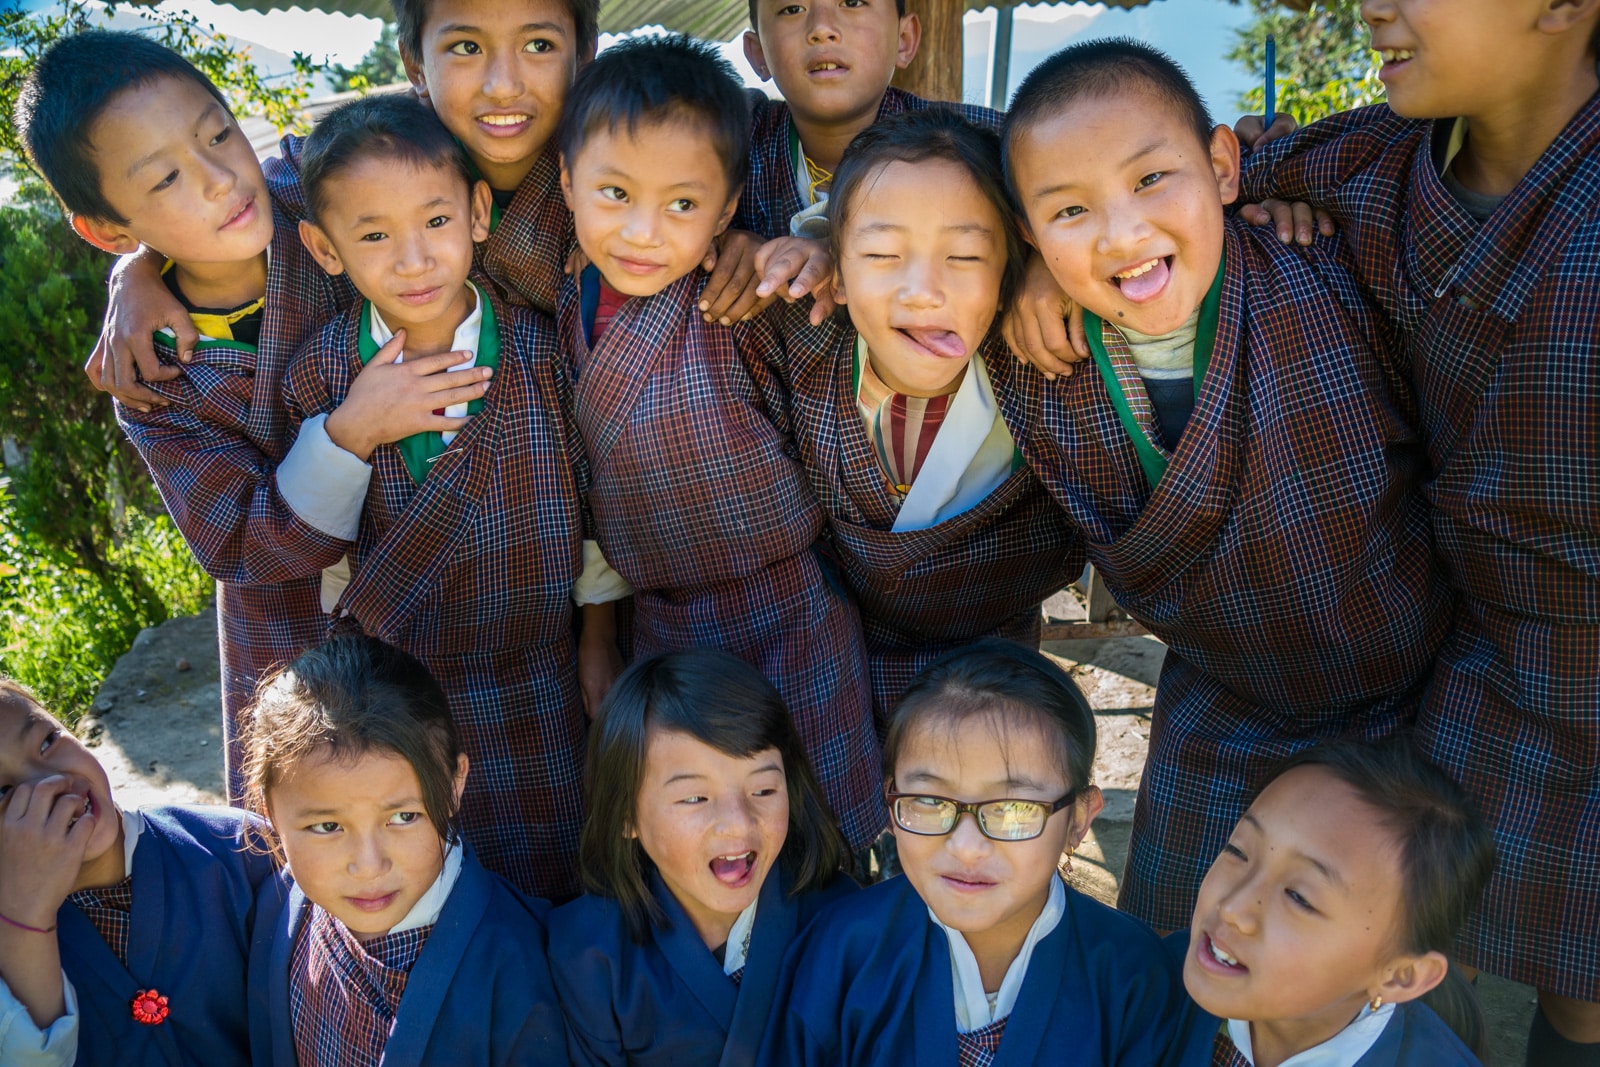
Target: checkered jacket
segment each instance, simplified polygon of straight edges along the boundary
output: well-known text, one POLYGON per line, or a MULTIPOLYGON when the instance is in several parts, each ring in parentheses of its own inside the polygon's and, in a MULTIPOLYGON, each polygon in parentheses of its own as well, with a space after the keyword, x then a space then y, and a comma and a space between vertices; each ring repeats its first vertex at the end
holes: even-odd
POLYGON ((290 1015, 299 1067, 379 1067, 413 965, 432 930, 432 925, 390 934, 362 943, 327 912, 307 901, 291 955, 289 983, 290 1015))
POLYGON ((782 429, 787 425, 787 395, 772 370, 740 349, 745 330, 705 324, 695 306, 706 277, 697 270, 649 299, 629 299, 591 351, 585 337, 576 284, 563 286, 558 328, 566 351, 582 369, 575 384, 575 420, 588 452, 592 485, 588 496, 598 539, 608 561, 635 588, 634 654, 707 645, 724 648, 761 668, 784 696, 846 834, 857 848, 874 838, 885 822, 859 617, 853 605, 833 587, 814 548, 826 518, 782 429))
MULTIPOLYGON (((414 483, 396 446, 382 445, 372 456, 373 475, 352 560, 352 579, 335 612, 342 622, 408 650, 427 665, 447 695, 472 765, 460 812, 465 834, 487 866, 533 894, 561 899, 577 892, 574 858, 581 817, 581 776, 587 721, 578 691, 570 589, 582 563, 580 506, 553 381, 555 337, 547 317, 490 301, 500 329, 501 359, 483 406, 436 462, 422 486, 414 483)), ((338 405, 360 367, 358 340, 361 306, 358 302, 308 342, 291 369, 284 388, 293 424, 338 405)))
POLYGON ((501 214, 488 239, 476 247, 475 268, 494 282, 504 299, 533 307, 553 316, 567 258, 576 245, 571 215, 566 205, 559 185, 559 154, 553 142, 547 146, 519 186, 509 207, 501 214))
POLYGON ((1419 717, 1418 734, 1430 755, 1464 783, 1501 837, 1500 862, 1460 948, 1462 961, 1576 999, 1600 1000, 1600 907, 1594 889, 1600 851, 1600 632, 1600 360, 1600 285, 1600 97, 1585 104, 1487 223, 1473 221, 1442 185, 1431 152, 1447 125, 1402 119, 1381 105, 1321 122, 1251 158, 1246 174, 1246 199, 1272 191, 1328 206, 1355 251, 1356 269, 1406 343, 1433 471, 1428 487, 1438 549, 1464 602, 1419 717))
MULTIPOLYGON (((795 181, 795 169, 790 150, 791 126, 787 102, 763 97, 753 100, 750 169, 731 228, 747 230, 770 239, 789 235, 791 217, 806 206, 795 181)), ((984 107, 928 101, 892 86, 885 93, 876 118, 938 106, 954 108, 970 121, 989 130, 998 131, 1003 118, 1002 113, 984 107)))

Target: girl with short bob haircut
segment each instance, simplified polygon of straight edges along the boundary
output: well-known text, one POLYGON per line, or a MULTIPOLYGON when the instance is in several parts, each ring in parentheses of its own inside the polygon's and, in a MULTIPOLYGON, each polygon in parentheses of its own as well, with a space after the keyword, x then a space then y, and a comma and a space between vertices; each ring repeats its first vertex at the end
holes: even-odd
POLYGON ((806 756, 804 746, 779 693, 759 671, 727 652, 698 649, 656 655, 630 665, 611 689, 591 729, 586 784, 591 807, 580 842, 581 873, 590 894, 556 910, 551 923, 551 957, 555 980, 570 1026, 572 1063, 753 1065, 785 950, 824 905, 856 889, 847 873, 851 856, 806 756))
POLYGON ((1095 747, 1094 716, 1070 677, 1038 651, 993 638, 946 654, 912 683, 895 712, 886 743, 886 797, 904 876, 870 887, 826 911, 795 946, 770 1025, 762 1062, 797 1067, 812 1065, 948 1067, 972 1064, 1055 1064, 1069 1048, 1085 1063, 1132 1067, 1163 1063, 1174 1048, 1184 1000, 1175 962, 1148 927, 1071 889, 1060 875, 1104 804, 1091 778, 1095 747))
POLYGON ((1256 797, 1202 883, 1191 928, 1168 939, 1184 956, 1184 982, 1198 1009, 1187 1022, 1184 1067, 1219 1064, 1273 1067, 1309 1052, 1326 1067, 1469 1067, 1485 1055, 1486 1029, 1474 991, 1447 960, 1495 865, 1494 838, 1457 784, 1400 738, 1375 743, 1345 740, 1313 746, 1285 760, 1256 797))
POLYGON ((547 903, 525 897, 509 883, 483 868, 457 830, 459 803, 469 766, 441 688, 416 657, 373 638, 346 634, 311 650, 261 684, 244 739, 247 799, 272 825, 268 848, 287 866, 260 890, 249 980, 252 1059, 274 1067, 341 1061, 355 1051, 375 1061, 467 1066, 560 1061, 565 1049, 564 1025, 549 974, 545 947, 547 903))

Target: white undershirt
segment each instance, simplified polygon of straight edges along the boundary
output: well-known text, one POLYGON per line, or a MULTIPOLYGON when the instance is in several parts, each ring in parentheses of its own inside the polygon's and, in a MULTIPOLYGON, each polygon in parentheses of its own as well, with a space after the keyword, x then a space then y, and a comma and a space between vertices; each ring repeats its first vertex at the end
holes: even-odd
POLYGON ((1181 327, 1170 333, 1163 335, 1146 335, 1124 327, 1117 327, 1129 346, 1130 352, 1141 377, 1156 380, 1184 379, 1193 377, 1193 355, 1198 329, 1199 312, 1198 308, 1181 327))
POLYGON ((759 898, 759 897, 740 913, 730 930, 724 951, 723 972, 730 976, 745 965, 759 898))
POLYGON ((445 856, 441 871, 432 885, 417 901, 400 922, 389 930, 390 934, 403 932, 435 923, 458 879, 462 868, 463 854, 460 844, 451 844, 445 856))
MULTIPOLYGON (((1386 1028, 1395 1009, 1395 1004, 1384 1004, 1376 1012, 1363 1009, 1357 1018, 1332 1038, 1285 1060, 1279 1067, 1353 1067, 1373 1046, 1386 1028)), ((1227 1023, 1230 1037, 1237 1049, 1252 1067, 1255 1063, 1249 1023, 1230 1019, 1227 1023)))
POLYGON ((1040 914, 1033 924, 1017 956, 1008 969, 998 991, 992 995, 986 992, 975 956, 961 933, 945 924, 929 909, 930 919, 947 934, 952 971, 956 1028, 959 1033, 969 1033, 1008 1017, 1014 1008, 1023 984, 1032 953, 1037 944, 1056 928, 1065 912, 1065 890, 1060 878, 1052 875, 1049 896, 1040 914))

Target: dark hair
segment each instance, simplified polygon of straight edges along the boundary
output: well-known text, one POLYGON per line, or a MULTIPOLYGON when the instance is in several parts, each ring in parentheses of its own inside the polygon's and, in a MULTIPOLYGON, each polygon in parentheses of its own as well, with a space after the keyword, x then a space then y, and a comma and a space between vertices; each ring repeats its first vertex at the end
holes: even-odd
MULTIPOLYGON (((423 47, 422 40, 431 0, 391 0, 398 47, 405 56, 413 61, 420 61, 423 47)), ((573 24, 574 44, 582 58, 593 54, 598 38, 599 0, 561 0, 573 24)))
POLYGON ((461 147, 431 110, 406 92, 369 95, 341 105, 326 114, 305 141, 299 169, 310 219, 318 222, 329 200, 329 182, 356 164, 373 157, 417 169, 428 167, 452 170, 470 187, 474 179, 470 165, 461 147))
POLYGON ((1116 94, 1144 91, 1153 93, 1182 116, 1203 146, 1210 146, 1215 125, 1205 104, 1184 70, 1164 52, 1127 37, 1092 40, 1066 47, 1044 60, 1026 76, 1013 98, 1002 127, 1002 156, 1008 181, 1013 173, 1010 159, 1018 134, 1047 116, 1056 114, 1081 97, 1102 98, 1116 94))
POLYGON ((882 166, 894 162, 914 164, 930 161, 947 161, 962 168, 1001 217, 1006 262, 1000 293, 1000 306, 1005 306, 1020 283, 1025 263, 1024 249, 1008 195, 1000 160, 998 135, 973 124, 952 106, 942 104, 887 117, 858 134, 849 144, 835 172, 827 204, 830 250, 836 263, 840 261, 841 234, 852 205, 865 180, 882 166))
POLYGON ((729 756, 744 758, 774 748, 782 758, 789 802, 788 835, 779 858, 795 895, 824 886, 851 863, 850 851, 827 804, 792 719, 780 695, 760 671, 729 653, 708 648, 657 654, 632 664, 612 686, 590 730, 586 779, 589 810, 579 843, 579 867, 585 885, 590 891, 618 901, 631 936, 640 941, 664 918, 645 881, 651 862, 637 838, 627 833, 635 823, 651 729, 683 733, 729 756))
POLYGON ((352 761, 375 751, 404 757, 417 775, 427 816, 445 841, 455 841, 458 829, 454 783, 462 750, 446 696, 425 666, 411 654, 374 638, 354 634, 334 637, 265 679, 258 688, 241 740, 246 805, 266 817, 270 793, 286 772, 313 752, 327 745, 334 759, 352 761))
POLYGON ((926 722, 939 719, 957 723, 971 717, 999 713, 1033 719, 1050 738, 1058 764, 1073 791, 1082 790, 1090 781, 1097 743, 1094 717, 1085 697, 1065 671, 1042 653, 1012 641, 991 637, 944 654, 916 677, 901 698, 893 714, 884 744, 885 778, 893 778, 895 765, 909 735, 926 722))
POLYGON ((730 196, 740 191, 747 173, 750 147, 749 106, 740 80, 716 47, 682 35, 634 37, 610 47, 578 73, 556 135, 561 154, 569 165, 586 140, 601 130, 609 134, 624 126, 632 137, 641 124, 694 123, 710 135, 728 180, 730 196))
MULTIPOLYGON (((750 29, 759 35, 758 13, 760 0, 748 0, 748 8, 750 29)), ((895 0, 895 6, 897 20, 903 18, 907 13, 905 0, 895 0)))
POLYGON ((70 214, 122 224, 127 222, 106 199, 92 154, 91 129, 108 106, 121 93, 147 85, 163 77, 192 81, 211 95, 232 118, 231 107, 216 86, 180 54, 140 34, 123 31, 87 30, 56 40, 39 57, 24 82, 14 109, 14 121, 29 157, 70 214))
MULTIPOLYGON (((1399 847, 1402 919, 1401 948, 1412 955, 1435 951, 1452 956, 1457 937, 1478 901, 1495 865, 1496 847, 1492 832, 1475 811, 1462 788, 1442 770, 1425 759, 1402 737, 1378 742, 1339 740, 1317 745, 1290 756, 1277 766, 1267 783, 1298 767, 1320 767, 1332 774, 1378 813, 1381 824, 1393 834, 1399 847)), ((1453 968, 1443 984, 1423 999, 1481 1056, 1486 1034, 1481 1007, 1465 979, 1453 968)))

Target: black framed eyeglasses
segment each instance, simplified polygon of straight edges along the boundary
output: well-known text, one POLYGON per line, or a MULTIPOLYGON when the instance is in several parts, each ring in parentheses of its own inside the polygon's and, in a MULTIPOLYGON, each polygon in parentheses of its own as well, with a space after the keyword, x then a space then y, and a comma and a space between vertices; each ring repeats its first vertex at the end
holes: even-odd
POLYGON ((964 812, 972 814, 981 833, 990 839, 1003 842, 1028 840, 1041 836, 1049 817, 1074 803, 1078 792, 1073 791, 1053 802, 1016 798, 1003 798, 966 804, 943 796, 903 793, 891 789, 885 791, 885 799, 896 825, 907 832, 925 836, 942 836, 952 832, 964 812))

